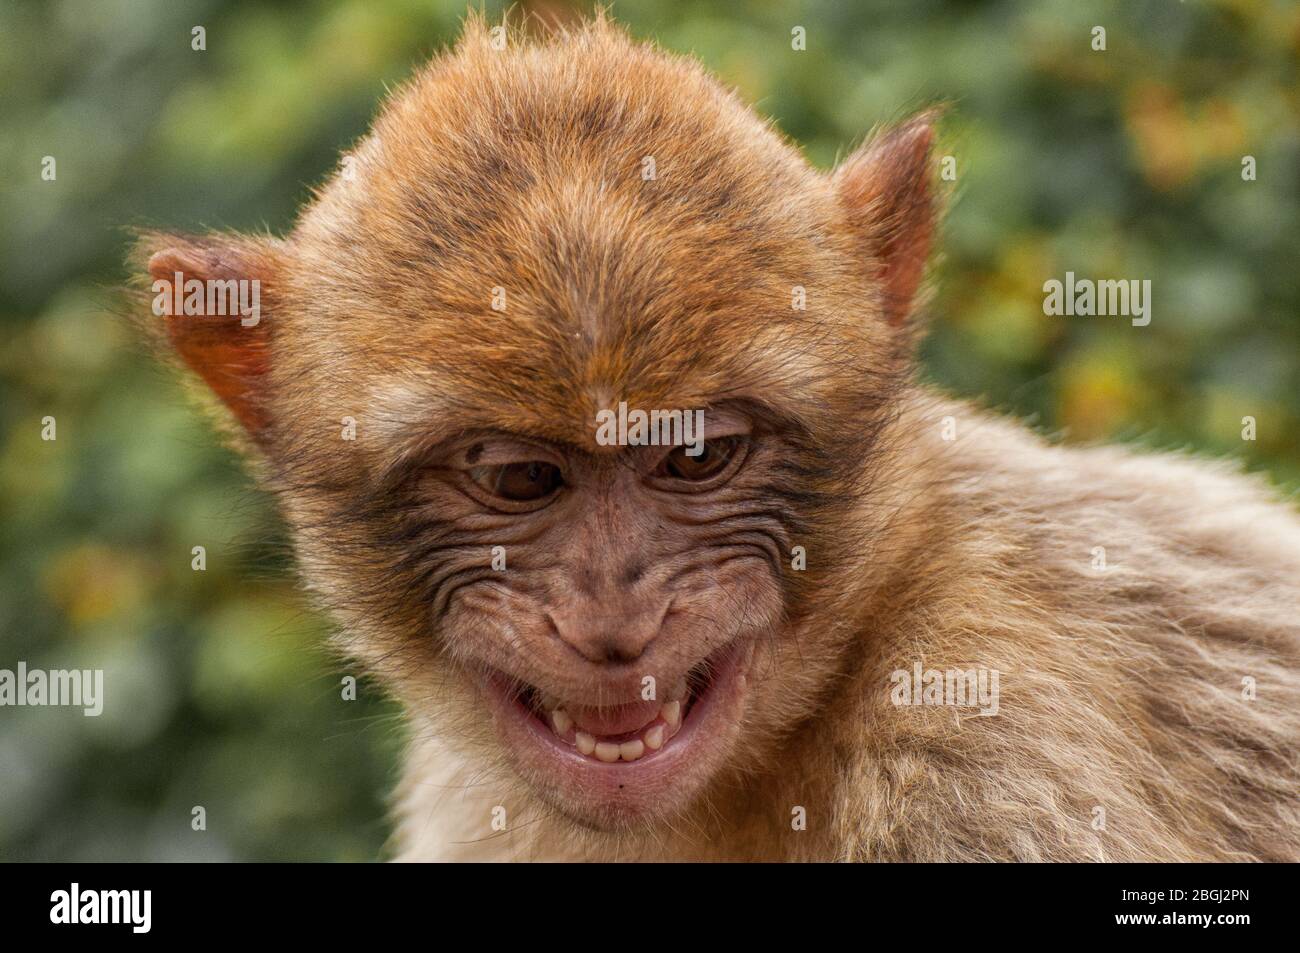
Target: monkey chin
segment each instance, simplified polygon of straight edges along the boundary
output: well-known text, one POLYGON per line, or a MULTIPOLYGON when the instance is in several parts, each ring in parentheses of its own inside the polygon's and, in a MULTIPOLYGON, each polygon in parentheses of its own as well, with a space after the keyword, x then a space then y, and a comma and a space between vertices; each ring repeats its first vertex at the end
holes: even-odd
MULTIPOLYGON (((713 654, 698 670, 708 672, 707 678, 688 678, 688 696, 681 701, 680 723, 674 734, 668 724, 660 747, 648 748, 634 760, 603 761, 592 754, 584 754, 571 740, 575 733, 571 724, 563 737, 536 701, 541 694, 529 685, 521 692, 518 685, 495 673, 480 680, 499 734, 513 767, 551 807, 580 825, 607 832, 624 832, 648 828, 685 810, 726 764, 737 743, 748 690, 748 673, 753 660, 755 639, 741 636, 713 654)), ((640 733, 642 737, 662 724, 662 714, 640 733)), ((628 731, 617 737, 640 734, 628 731)))

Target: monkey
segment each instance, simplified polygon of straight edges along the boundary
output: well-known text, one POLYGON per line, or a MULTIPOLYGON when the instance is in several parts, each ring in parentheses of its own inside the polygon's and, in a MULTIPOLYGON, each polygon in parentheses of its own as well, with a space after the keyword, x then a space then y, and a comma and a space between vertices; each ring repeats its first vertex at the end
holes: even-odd
POLYGON ((283 512, 305 589, 334 623, 334 641, 401 703, 408 732, 391 849, 395 860, 972 861, 1275 861, 1300 859, 1300 518, 1260 480, 1227 463, 1111 446, 1068 446, 926 383, 917 361, 943 195, 933 169, 939 114, 931 109, 876 133, 827 173, 696 62, 634 39, 604 15, 539 37, 507 37, 471 14, 458 41, 400 87, 286 235, 141 233, 134 270, 168 302, 167 283, 257 282, 259 315, 187 313, 174 305, 142 321, 161 348, 207 388, 255 477, 283 512), (625 410, 700 415, 700 441, 596 440, 599 419, 625 410))

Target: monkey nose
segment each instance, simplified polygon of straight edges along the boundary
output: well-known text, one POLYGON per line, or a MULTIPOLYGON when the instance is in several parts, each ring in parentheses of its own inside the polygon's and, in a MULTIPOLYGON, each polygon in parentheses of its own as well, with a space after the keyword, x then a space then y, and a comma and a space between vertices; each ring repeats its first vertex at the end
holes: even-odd
POLYGON ((551 612, 550 619, 554 635, 588 661, 598 665, 625 665, 634 662, 642 656, 658 634, 664 613, 629 613, 616 616, 593 613, 588 609, 551 612))

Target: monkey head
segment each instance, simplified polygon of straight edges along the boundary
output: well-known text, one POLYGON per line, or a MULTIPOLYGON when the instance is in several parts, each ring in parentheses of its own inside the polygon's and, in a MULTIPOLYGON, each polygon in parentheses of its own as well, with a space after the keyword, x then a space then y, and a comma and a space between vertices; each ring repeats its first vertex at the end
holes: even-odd
POLYGON ((797 150, 694 64, 636 44, 603 21, 545 41, 503 47, 474 19, 459 44, 401 88, 286 237, 145 235, 140 244, 142 268, 158 286, 257 282, 258 319, 176 307, 154 321, 175 353, 212 389, 239 425, 239 441, 285 514, 306 584, 338 620, 341 644, 390 687, 422 730, 432 725, 473 756, 502 767, 558 811, 588 827, 621 830, 663 823, 769 758, 778 741, 814 709, 844 664, 852 626, 805 623, 810 611, 851 620, 856 580, 872 564, 881 442, 910 366, 909 322, 932 231, 929 115, 877 136, 828 175, 813 169, 797 150))

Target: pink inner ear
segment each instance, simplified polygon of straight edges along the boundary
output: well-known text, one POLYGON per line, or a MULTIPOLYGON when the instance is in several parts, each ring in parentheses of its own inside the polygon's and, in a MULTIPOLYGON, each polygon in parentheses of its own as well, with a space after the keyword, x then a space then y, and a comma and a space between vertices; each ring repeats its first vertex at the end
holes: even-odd
POLYGON ((837 178, 841 199, 848 212, 849 221, 861 239, 883 291, 886 317, 894 326, 905 322, 924 274, 934 226, 934 206, 929 154, 933 139, 932 116, 925 113, 870 142, 846 163, 837 178))
MULTIPOLYGON (((244 327, 238 315, 215 316, 178 314, 163 317, 171 343, 182 360, 199 375, 220 400, 228 407, 246 430, 255 437, 264 431, 269 419, 257 393, 269 365, 265 315, 257 325, 244 327)), ((197 279, 201 281, 252 278, 251 274, 214 274, 203 259, 174 249, 167 249, 150 255, 147 268, 152 279, 172 283, 179 272, 182 281, 197 279)))

